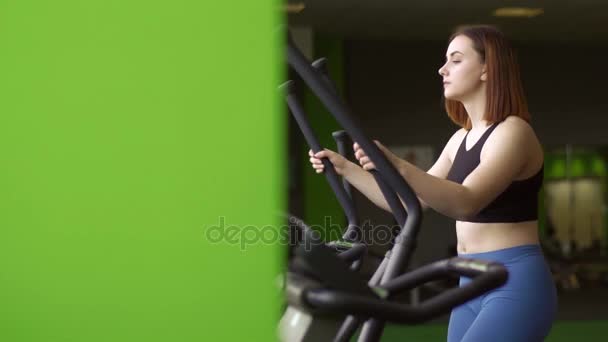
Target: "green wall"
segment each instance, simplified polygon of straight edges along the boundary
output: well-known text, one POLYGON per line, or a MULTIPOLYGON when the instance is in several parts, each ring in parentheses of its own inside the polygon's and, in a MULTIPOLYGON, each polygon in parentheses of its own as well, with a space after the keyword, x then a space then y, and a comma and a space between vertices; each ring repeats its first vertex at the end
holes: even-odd
POLYGON ((237 237, 247 226, 276 232, 276 212, 283 209, 283 123, 276 88, 282 78, 277 67, 283 63, 278 37, 272 35, 279 22, 278 0, 227 2, 189 1, 23 0, 1 2, 0 12, 0 236, 0 341, 273 341, 280 295, 273 285, 281 259, 278 245, 258 243, 241 250, 237 237), (207 231, 222 220, 235 228, 235 243, 210 239, 207 231))

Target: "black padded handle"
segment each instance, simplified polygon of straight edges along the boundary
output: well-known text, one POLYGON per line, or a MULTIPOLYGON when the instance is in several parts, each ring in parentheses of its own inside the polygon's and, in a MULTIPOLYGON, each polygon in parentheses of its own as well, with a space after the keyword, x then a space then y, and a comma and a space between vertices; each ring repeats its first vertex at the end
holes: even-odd
MULTIPOLYGON (((333 137, 336 143, 337 148, 337 152, 343 156, 348 159, 348 155, 349 155, 347 146, 349 146, 351 141, 347 133, 343 130, 339 130, 332 133, 332 137, 333 137)), ((347 194, 352 198, 352 187, 350 183, 343 178, 343 186, 347 194)))
MULTIPOLYGON (((360 237, 357 217, 354 206, 351 199, 342 186, 341 181, 331 162, 326 158, 321 158, 324 168, 324 173, 327 180, 346 216, 348 225, 344 239, 351 241, 358 241, 355 237, 360 237)), ((290 80, 281 85, 279 88, 284 91, 288 106, 302 133, 307 143, 313 152, 316 153, 323 150, 311 126, 306 117, 306 114, 295 93, 295 82, 290 80)))

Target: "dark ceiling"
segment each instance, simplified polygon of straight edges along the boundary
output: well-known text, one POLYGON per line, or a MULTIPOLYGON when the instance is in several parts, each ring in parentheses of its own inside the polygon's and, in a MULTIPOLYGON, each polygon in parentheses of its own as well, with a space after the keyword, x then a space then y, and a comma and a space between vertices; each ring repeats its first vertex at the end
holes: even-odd
POLYGON ((441 40, 445 40, 456 26, 463 24, 489 24, 498 25, 512 40, 538 42, 559 42, 608 43, 608 0, 555 0, 549 1, 531 0, 527 1, 465 0, 458 1, 438 0, 410 1, 401 0, 289 0, 291 4, 302 3, 306 6, 299 14, 290 14, 287 19, 290 25, 312 27, 314 31, 351 39, 441 40), (521 6, 544 9, 544 13, 534 18, 499 18, 492 15, 493 11, 499 7, 521 6))

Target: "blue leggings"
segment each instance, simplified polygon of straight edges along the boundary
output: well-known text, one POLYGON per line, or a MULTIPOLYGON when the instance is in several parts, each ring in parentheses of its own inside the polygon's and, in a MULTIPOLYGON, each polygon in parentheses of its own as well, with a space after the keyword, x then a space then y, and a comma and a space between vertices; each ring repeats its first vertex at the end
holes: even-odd
MULTIPOLYGON (((543 341, 549 332, 556 314, 557 304, 556 290, 549 269, 539 245, 524 245, 489 252, 470 254, 463 254, 459 257, 495 261, 501 263, 507 268, 509 275, 508 281, 502 286, 453 309, 450 318, 448 333, 448 342, 467 341, 465 342, 489 341, 493 342, 506 341, 526 342, 531 341, 543 341)), ((469 277, 461 277, 460 282, 461 286, 471 281, 469 277)))

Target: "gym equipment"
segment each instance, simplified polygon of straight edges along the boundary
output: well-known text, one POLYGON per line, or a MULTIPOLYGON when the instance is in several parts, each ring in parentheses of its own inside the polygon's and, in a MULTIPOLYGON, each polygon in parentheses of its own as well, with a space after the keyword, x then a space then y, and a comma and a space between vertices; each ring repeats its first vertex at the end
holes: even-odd
MULTIPOLYGON (((369 286, 340 259, 331 248, 327 247, 319 237, 298 218, 290 217, 288 221, 303 230, 304 240, 297 249, 292 264, 292 272, 288 273, 286 291, 289 306, 280 322, 280 336, 282 341, 349 341, 356 329, 348 328, 349 322, 370 318, 401 324, 418 324, 444 313, 461 304, 503 284, 508 277, 505 267, 497 263, 460 258, 453 258, 432 263, 400 276, 376 286, 369 286), (392 302, 390 297, 436 279, 460 275, 475 278, 464 287, 450 289, 415 306, 392 302), (351 320, 342 321, 345 316, 356 317, 351 320)), ((381 329, 374 334, 361 332, 359 341, 380 341, 381 329)))
MULTIPOLYGON (((326 76, 312 66, 294 45, 290 37, 287 49, 288 63, 302 78, 350 136, 365 150, 378 169, 373 174, 395 217, 401 228, 392 247, 368 283, 350 269, 350 265, 336 255, 336 251, 328 246, 302 221, 294 217, 289 218, 290 223, 303 231, 303 242, 297 247, 287 275, 286 289, 289 306, 280 323, 281 339, 285 341, 347 341, 354 335, 359 325, 365 320, 358 341, 379 341, 385 322, 414 324, 423 322, 505 283, 509 274, 501 264, 462 258, 454 258, 433 263, 404 274, 415 245, 415 238, 420 227, 421 213, 420 204, 415 194, 374 143, 369 140, 352 118, 326 76), (428 281, 448 277, 468 276, 474 279, 465 286, 448 290, 417 305, 398 304, 391 298, 404 291, 412 289, 428 281)), ((306 126, 306 122, 293 90, 293 81, 289 81, 282 86, 286 93, 287 101, 301 129, 315 153, 322 148, 315 143, 311 128, 306 126)), ((326 175, 338 197, 343 209, 347 210, 350 198, 339 184, 338 176, 328 176, 332 171, 331 163, 324 161, 326 175)), ((344 239, 352 239, 357 227, 350 226, 351 218, 344 239)))

